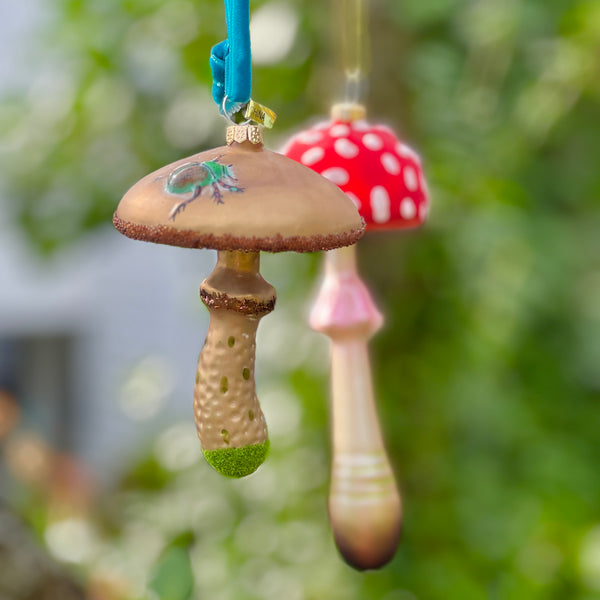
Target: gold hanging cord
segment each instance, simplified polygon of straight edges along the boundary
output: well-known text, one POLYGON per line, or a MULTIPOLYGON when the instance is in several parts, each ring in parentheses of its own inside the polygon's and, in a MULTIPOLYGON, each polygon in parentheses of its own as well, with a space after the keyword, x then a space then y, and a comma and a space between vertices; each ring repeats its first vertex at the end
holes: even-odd
POLYGON ((342 66, 345 76, 345 86, 344 101, 348 103, 360 103, 370 63, 368 31, 368 11, 366 6, 367 0, 333 0, 339 5, 338 9, 341 37, 342 66))

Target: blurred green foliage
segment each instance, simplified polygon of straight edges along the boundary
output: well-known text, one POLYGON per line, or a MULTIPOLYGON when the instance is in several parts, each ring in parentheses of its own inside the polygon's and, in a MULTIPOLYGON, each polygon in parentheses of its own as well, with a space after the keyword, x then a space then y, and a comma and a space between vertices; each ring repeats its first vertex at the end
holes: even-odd
MULTIPOLYGON (((111 553, 141 552, 128 574, 138 582, 150 578, 148 567, 174 536, 192 528, 197 532, 191 553, 198 597, 247 599, 502 600, 591 600, 600 598, 600 33, 600 3, 593 0, 433 0, 429 2, 377 0, 371 6, 372 66, 368 103, 370 118, 391 123, 423 156, 432 193, 432 215, 426 227, 416 233, 368 235, 360 244, 360 265, 387 317, 387 327, 373 340, 372 351, 380 413, 405 502, 405 534, 396 559, 380 573, 357 575, 338 560, 325 527, 327 373, 303 364, 270 373, 280 387, 303 403, 299 430, 273 441, 272 456, 258 474, 238 484, 221 480, 195 462, 187 468, 153 473, 151 458, 129 477, 127 489, 110 501, 117 528, 111 553), (163 523, 161 508, 175 503, 178 517, 163 523)), ((149 171, 197 150, 222 144, 224 130, 210 99, 209 49, 225 35, 221 1, 54 0, 55 17, 39 41, 45 53, 25 95, 15 93, 0 103, 1 172, 18 224, 41 251, 50 251, 107 222, 125 189, 149 171)), ((254 97, 279 112, 271 147, 309 118, 325 113, 339 90, 335 62, 336 28, 322 2, 289 1, 300 21, 293 48, 278 63, 254 68, 254 97)), ((305 317, 300 307, 313 283, 318 259, 266 258, 265 266, 274 285, 285 268, 295 275, 279 292, 290 336, 305 317)))

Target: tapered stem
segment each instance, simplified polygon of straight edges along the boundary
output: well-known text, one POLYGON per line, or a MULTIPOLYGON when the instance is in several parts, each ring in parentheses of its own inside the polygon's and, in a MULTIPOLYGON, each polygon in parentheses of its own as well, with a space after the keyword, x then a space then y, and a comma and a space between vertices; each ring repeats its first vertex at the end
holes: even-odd
POLYGON ((355 251, 353 246, 328 252, 326 256, 326 273, 320 293, 311 315, 311 327, 332 337, 332 422, 333 452, 329 508, 330 520, 338 548, 349 564, 361 570, 377 568, 387 563, 395 553, 400 533, 401 517, 401 502, 392 471, 384 446, 376 411, 367 346, 367 341, 381 325, 382 319, 356 270, 355 251))
POLYGON ((266 423, 256 395, 254 373, 256 332, 260 318, 272 310, 275 302, 275 290, 259 274, 259 253, 220 251, 214 272, 201 285, 201 298, 210 311, 210 322, 205 343, 199 358, 194 397, 194 411, 198 433, 206 459, 216 470, 230 477, 241 477, 253 472, 263 461, 268 450, 268 439, 266 423))
POLYGON ((395 553, 400 533, 401 515, 401 505, 393 474, 384 446, 375 407, 367 347, 364 340, 338 342, 334 340, 332 346, 332 415, 333 455, 329 507, 330 519, 338 548, 348 562, 359 569, 377 568, 388 562, 395 553))

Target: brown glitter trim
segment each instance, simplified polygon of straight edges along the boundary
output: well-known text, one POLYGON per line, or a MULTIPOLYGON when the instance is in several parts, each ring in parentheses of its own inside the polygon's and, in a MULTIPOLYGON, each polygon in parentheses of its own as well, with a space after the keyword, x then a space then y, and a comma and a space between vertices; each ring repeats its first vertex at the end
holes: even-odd
POLYGON ((233 296, 229 296, 225 294, 212 294, 201 288, 200 295, 202 302, 210 309, 227 309, 235 311, 245 315, 264 315, 274 310, 276 299, 275 296, 267 302, 263 302, 250 298, 240 298, 233 296))
POLYGON ((284 237, 280 234, 269 238, 247 237, 237 237, 229 235, 200 234, 196 232, 187 230, 178 230, 166 225, 159 225, 153 226, 137 224, 120 219, 115 213, 113 217, 113 223, 117 230, 128 238, 175 246, 193 248, 207 248, 219 250, 233 250, 279 252, 287 251, 308 252, 333 249, 354 244, 361 238, 365 230, 364 220, 361 228, 348 231, 340 234, 284 237))

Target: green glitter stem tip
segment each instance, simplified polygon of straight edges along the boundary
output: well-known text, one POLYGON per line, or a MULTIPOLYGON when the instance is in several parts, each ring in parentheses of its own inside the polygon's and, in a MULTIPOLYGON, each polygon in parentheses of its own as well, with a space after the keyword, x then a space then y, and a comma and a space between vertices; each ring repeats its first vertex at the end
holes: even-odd
POLYGON ((269 451, 270 444, 269 438, 265 442, 236 448, 226 448, 211 450, 202 450, 206 460, 214 469, 226 477, 235 478, 241 478, 251 474, 263 463, 269 451))

